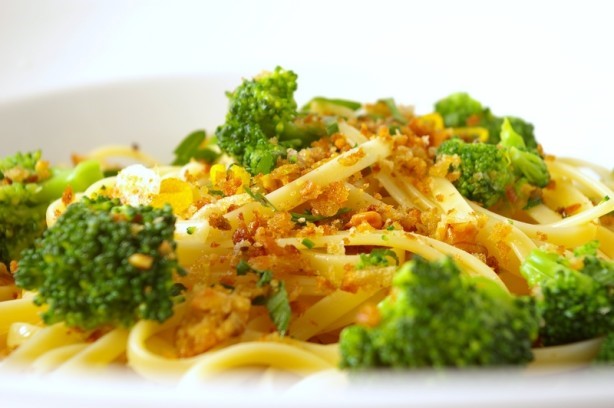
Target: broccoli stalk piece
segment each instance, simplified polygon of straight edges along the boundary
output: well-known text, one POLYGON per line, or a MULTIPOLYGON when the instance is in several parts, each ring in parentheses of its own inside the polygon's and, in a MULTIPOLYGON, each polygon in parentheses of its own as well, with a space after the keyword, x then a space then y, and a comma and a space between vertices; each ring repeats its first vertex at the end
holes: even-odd
POLYGON ((540 342, 546 346, 565 344, 588 339, 608 333, 614 326, 614 262, 597 259, 595 243, 590 243, 575 250, 575 257, 568 257, 543 249, 534 249, 522 264, 520 270, 534 293, 538 313, 540 317, 540 342))
POLYGON ((278 158, 285 157, 288 148, 299 148, 307 146, 313 141, 326 134, 325 124, 316 116, 298 112, 294 94, 297 88, 297 74, 277 66, 273 72, 265 72, 250 80, 245 80, 232 92, 227 93, 229 105, 225 123, 217 128, 216 133, 218 144, 222 150, 237 160, 253 174, 268 174, 274 167, 278 158))
POLYGON ((175 255, 176 244, 173 239, 175 218, 169 205, 159 210, 148 206, 134 207, 120 204, 119 200, 101 196, 95 199, 86 198, 70 205, 53 226, 34 242, 34 246, 24 251, 15 274, 16 286, 38 292, 33 301, 38 305, 49 305, 42 316, 46 325, 64 321, 67 326, 86 330, 109 326, 129 326, 139 319, 147 319, 162 322, 173 315, 173 306, 178 300, 183 286, 173 281, 174 276, 186 273, 179 265, 175 255))
POLYGON ((342 368, 361 369, 382 367, 403 368, 489 366, 523 364, 532 360, 531 344, 537 333, 537 324, 532 301, 529 297, 517 298, 506 292, 496 284, 483 278, 471 278, 464 276, 451 258, 430 262, 416 255, 412 261, 404 264, 395 275, 391 294, 378 305, 379 321, 372 327, 354 325, 343 330, 340 337, 341 364, 342 368))
POLYGON ((460 163, 451 162, 450 171, 459 172, 459 176, 453 183, 463 196, 479 203, 485 207, 491 207, 505 197, 511 188, 518 200, 527 198, 534 189, 544 187, 550 182, 550 176, 546 164, 541 156, 535 152, 527 150, 523 139, 513 128, 510 121, 506 117, 501 127, 501 142, 496 145, 485 143, 467 143, 458 138, 452 138, 442 143, 437 150, 437 159, 441 160, 444 156, 453 156, 457 155, 460 159, 460 163))
POLYGON ((87 160, 77 164, 74 168, 51 168, 52 176, 41 184, 41 191, 37 194, 36 199, 42 202, 50 202, 62 196, 67 186, 70 186, 73 192, 81 192, 86 190, 93 183, 103 178, 103 173, 99 162, 95 160, 87 160))
MULTIPOLYGON (((480 102, 474 99, 467 93, 459 92, 442 99, 435 104, 435 111, 442 115, 444 123, 447 127, 481 127, 487 130, 489 135, 488 139, 488 143, 497 145, 500 142, 502 126, 504 118, 495 116, 488 107, 484 107, 480 102)), ((534 126, 520 118, 516 117, 508 116, 508 119, 515 130, 522 136, 525 145, 529 150, 533 150, 537 148, 537 143, 534 133, 534 126)))
POLYGON ((89 185, 103 177, 99 163, 95 161, 85 161, 71 169, 63 169, 49 166, 47 162, 41 159, 41 151, 26 153, 18 153, 0 160, 0 262, 7 264, 13 260, 19 260, 22 251, 33 243, 34 239, 41 235, 46 226, 45 221, 46 210, 50 202, 60 197, 68 185, 75 193, 85 190, 89 185))

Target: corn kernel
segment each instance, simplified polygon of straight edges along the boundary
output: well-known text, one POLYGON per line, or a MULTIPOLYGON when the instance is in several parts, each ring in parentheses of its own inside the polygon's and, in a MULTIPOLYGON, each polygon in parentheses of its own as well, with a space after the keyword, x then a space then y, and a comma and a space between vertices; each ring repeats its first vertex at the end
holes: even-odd
POLYGON ((193 191, 190 184, 177 178, 166 178, 161 181, 160 192, 153 196, 151 203, 152 207, 160 208, 164 206, 164 204, 170 204, 175 214, 181 214, 187 210, 193 203, 193 191))
POLYGON ((224 165, 222 164, 216 164, 211 167, 210 172, 210 177, 211 183, 215 186, 216 186, 220 183, 226 179, 226 169, 224 165))
POLYGON ((151 268, 154 260, 151 256, 139 253, 131 255, 128 259, 129 264, 139 269, 143 270, 147 270, 151 268))
POLYGON ((232 173, 233 178, 239 179, 241 181, 241 185, 242 187, 250 184, 250 174, 242 167, 237 165, 233 165, 230 169, 231 175, 232 173))
POLYGON ((419 117, 417 120, 420 127, 427 129, 431 131, 442 130, 445 128, 442 116, 436 112, 431 113, 419 117))

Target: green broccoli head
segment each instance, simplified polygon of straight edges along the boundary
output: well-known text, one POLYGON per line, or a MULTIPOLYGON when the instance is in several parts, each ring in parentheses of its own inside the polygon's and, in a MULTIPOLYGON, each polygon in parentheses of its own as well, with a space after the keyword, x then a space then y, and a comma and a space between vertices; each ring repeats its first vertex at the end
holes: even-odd
POLYGON ((437 112, 443 117, 444 123, 447 127, 462 127, 466 126, 470 123, 472 118, 477 119, 483 114, 484 110, 481 103, 471 97, 468 93, 462 92, 458 92, 440 100, 435 105, 435 111, 437 112))
POLYGON ((304 147, 326 132, 321 121, 302 121, 294 97, 297 86, 297 75, 292 71, 277 67, 273 72, 265 72, 250 80, 245 80, 232 92, 227 93, 229 101, 229 107, 224 124, 216 129, 218 143, 221 149, 242 163, 252 174, 269 173, 273 168, 278 158, 285 156, 288 147, 304 147))
POLYGON ((20 153, 0 159, 0 262, 7 264, 12 260, 17 260, 21 251, 31 244, 43 231, 45 227, 45 219, 46 205, 41 205, 35 198, 40 188, 36 182, 39 178, 36 172, 36 164, 40 161, 41 151, 25 153, 20 153))
POLYGON ((582 273, 583 273, 591 277, 601 284, 614 289, 614 261, 602 258, 597 255, 597 251, 599 247, 600 242, 596 240, 587 243, 575 249, 574 250, 574 257, 582 259, 582 273))
POLYGON ((13 155, 5 157, 0 159, 0 179, 10 178, 12 180, 20 182, 33 177, 36 175, 36 165, 41 159, 41 151, 25 152, 18 152, 13 155))
POLYGON ((481 126, 487 129, 489 133, 488 143, 495 144, 500 143, 501 139, 502 126, 505 119, 509 121, 511 125, 521 136, 527 149, 531 151, 535 151, 538 145, 534 133, 534 126, 530 123, 520 118, 511 116, 501 117, 494 116, 490 111, 482 115, 479 126, 481 126))
POLYGON ((35 238, 41 235, 46 226, 45 219, 46 209, 50 202, 60 197, 67 186, 71 186, 75 192, 82 191, 95 181, 103 177, 98 163, 93 161, 84 162, 72 169, 62 169, 51 167, 42 159, 40 150, 26 153, 17 153, 0 160, 0 262, 7 264, 13 260, 19 260, 21 251, 31 245, 35 238))
POLYGON ((47 204, 39 204, 34 200, 37 190, 36 185, 30 184, 15 183, 13 184, 0 186, 0 262, 8 264, 13 260, 18 260, 22 251, 26 248, 31 245, 35 238, 39 237, 43 232, 46 226, 45 218, 46 214, 47 204))
POLYGON ((540 333, 540 341, 545 346, 565 344, 592 338, 609 332, 614 326, 614 263, 599 260, 590 248, 593 243, 581 247, 576 253, 580 254, 572 263, 570 258, 544 249, 534 249, 522 264, 520 270, 535 294, 537 310, 541 320, 540 333), (576 270, 572 265, 582 265, 576 270))
POLYGON ((614 365, 614 332, 609 332, 605 337, 597 355, 595 358, 595 363, 605 365, 614 365))
POLYGON ((169 205, 161 210, 146 206, 134 207, 120 204, 119 200, 102 197, 95 199, 85 198, 81 201, 71 204, 52 227, 36 240, 34 246, 24 251, 15 274, 16 285, 24 289, 36 290, 35 304, 49 306, 42 316, 46 324, 63 321, 69 326, 88 330, 105 326, 130 326, 138 319, 147 319, 163 322, 173 314, 173 307, 183 287, 173 281, 174 276, 184 273, 175 256, 175 243, 173 239, 175 218, 169 205))
MULTIPOLYGON (((476 126, 484 128, 488 131, 489 136, 487 142, 491 144, 498 144, 500 140, 501 129, 504 118, 494 115, 488 107, 484 107, 480 102, 474 99, 467 93, 459 92, 442 99, 435 104, 435 111, 441 114, 447 127, 472 127, 476 126)), ((508 116, 508 119, 513 127, 522 137, 527 148, 533 150, 537 148, 537 142, 534 133, 534 126, 530 123, 520 118, 508 116)))
POLYGON ((545 187, 550 182, 550 175, 546 164, 543 159, 536 151, 527 149, 523 137, 514 128, 509 118, 505 118, 501 126, 500 141, 498 145, 504 149, 516 173, 530 184, 539 187, 545 187))
POLYGON ((437 152, 438 160, 443 156, 451 156, 458 155, 460 163, 451 165, 450 171, 456 171, 460 173, 459 178, 454 181, 454 185, 464 197, 480 203, 486 207, 490 207, 499 201, 506 193, 507 188, 514 183, 514 175, 503 150, 492 144, 480 143, 467 143, 457 138, 453 138, 442 143, 439 147, 437 152))
POLYGON ((460 163, 451 163, 449 171, 453 172, 457 171, 461 174, 453 183, 464 197, 477 202, 486 207, 491 207, 505 197, 508 190, 515 191, 514 197, 519 197, 519 202, 525 202, 533 189, 546 187, 550 180, 550 175, 545 161, 537 152, 527 150, 521 135, 516 133, 510 122, 506 117, 501 124, 501 141, 497 145, 476 142, 470 143, 465 142, 458 138, 452 138, 442 143, 437 150, 437 156, 438 160, 445 156, 459 156, 460 163))
POLYGON ((359 369, 382 367, 402 368, 492 366, 523 364, 532 360, 531 343, 538 329, 532 301, 527 298, 515 298, 494 283, 484 279, 462 276, 459 269, 451 258, 429 262, 415 255, 413 260, 403 265, 395 275, 392 292, 379 306, 380 316, 379 322, 373 327, 351 326, 343 330, 340 337, 341 367, 359 369))

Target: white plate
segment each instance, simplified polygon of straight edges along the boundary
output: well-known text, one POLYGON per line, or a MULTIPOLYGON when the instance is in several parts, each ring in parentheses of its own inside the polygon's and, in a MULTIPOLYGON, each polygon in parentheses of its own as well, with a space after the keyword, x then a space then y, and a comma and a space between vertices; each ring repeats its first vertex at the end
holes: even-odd
MULTIPOLYGON (((271 387, 263 389, 201 386, 176 390, 121 377, 43 379, 24 374, 0 373, 0 400, 3 406, 110 406, 184 407, 207 403, 217 406, 298 406, 302 407, 350 405, 354 407, 383 406, 462 407, 512 407, 538 405, 542 407, 566 407, 578 406, 605 407, 614 405, 614 372, 592 373, 581 371, 562 374, 530 377, 519 373, 459 373, 446 376, 419 374, 392 381, 388 379, 363 386, 349 386, 346 380, 335 374, 325 374, 285 393, 271 387)), ((223 119, 226 108, 225 90, 232 89, 241 79, 234 77, 209 75, 200 77, 155 79, 93 86, 31 96, 0 104, 0 134, 3 156, 14 152, 42 148, 46 157, 54 161, 68 162, 72 153, 84 153, 103 144, 137 144, 145 151, 165 162, 170 162, 172 150, 183 137, 195 129, 204 128, 211 132, 223 119)), ((553 137, 538 136, 546 148, 553 137)), ((398 101, 409 102, 401 95, 395 95, 398 101)), ((539 117, 530 118, 539 127, 539 117)), ((421 106, 418 110, 425 113, 429 107, 421 106)), ((549 152, 557 153, 554 142, 549 152)), ((431 95, 435 99, 443 95, 431 95)))

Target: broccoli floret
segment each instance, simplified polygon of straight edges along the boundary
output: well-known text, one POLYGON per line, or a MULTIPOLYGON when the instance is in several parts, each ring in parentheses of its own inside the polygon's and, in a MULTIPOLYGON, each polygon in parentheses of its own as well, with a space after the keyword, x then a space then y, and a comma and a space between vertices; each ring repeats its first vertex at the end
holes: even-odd
POLYGON ((481 103, 472 98, 469 94, 462 92, 452 94, 447 97, 436 102, 435 107, 435 111, 437 112, 443 117, 444 123, 447 127, 463 127, 468 125, 473 120, 474 123, 484 111, 481 103))
POLYGON ((265 72, 250 80, 245 80, 232 92, 227 93, 229 100, 229 107, 225 123, 216 130, 217 141, 221 149, 242 163, 253 174, 268 173, 273 169, 279 157, 285 157, 288 147, 299 148, 307 146, 313 141, 326 133, 323 122, 305 113, 298 113, 294 93, 297 88, 297 76, 294 72, 278 67, 272 72, 265 72))
POLYGON ((599 261, 596 255, 596 247, 593 242, 577 249, 575 257, 567 257, 545 249, 534 249, 522 264, 520 270, 534 292, 537 310, 540 317, 540 341, 545 346, 565 344, 588 339, 608 333, 614 326, 614 287, 612 283, 614 276, 614 263, 599 261))
POLYGON ((354 325, 343 330, 340 337, 341 367, 359 369, 382 367, 404 368, 488 366, 523 364, 532 360, 531 344, 538 330, 532 300, 527 297, 515 297, 506 292, 495 283, 484 278, 471 278, 461 275, 460 270, 451 258, 429 262, 415 255, 413 260, 403 265, 395 275, 391 294, 379 306, 379 321, 372 327, 354 325))
POLYGON ((437 150, 438 161, 441 157, 458 155, 461 162, 457 165, 452 163, 450 170, 460 172, 459 178, 452 182, 463 196, 469 199, 480 203, 486 207, 490 207, 499 201, 505 194, 507 188, 514 183, 513 173, 503 151, 494 145, 482 143, 467 143, 455 137, 441 144, 437 150))
POLYGON ((107 326, 130 326, 138 319, 147 319, 162 322, 173 315, 173 308, 183 287, 172 280, 175 275, 184 273, 175 256, 176 244, 173 239, 175 218, 169 205, 159 210, 148 206, 134 207, 120 204, 119 200, 101 196, 95 199, 85 198, 70 205, 53 226, 47 230, 32 246, 24 251, 15 274, 16 285, 24 289, 36 290, 35 304, 49 306, 41 316, 47 324, 63 321, 69 326, 87 330, 107 326))
POLYGON ((447 156, 458 155, 460 163, 452 162, 449 170, 453 172, 459 172, 459 176, 453 183, 464 197, 477 202, 486 207, 491 207, 504 197, 509 189, 513 189, 515 198, 527 198, 531 193, 521 194, 521 190, 525 189, 529 191, 544 187, 549 183, 550 177, 546 164, 541 156, 535 152, 526 150, 522 137, 513 129, 510 120, 503 120, 500 143, 496 145, 476 142, 472 143, 465 142, 458 138, 452 138, 442 143, 437 150, 437 159, 447 156))
POLYGON ((46 226, 45 221, 46 210, 50 202, 60 197, 69 184, 74 192, 80 192, 103 176, 99 163, 92 161, 83 162, 72 169, 63 169, 55 167, 50 167, 46 161, 42 160, 40 151, 25 153, 17 153, 0 160, 0 262, 7 264, 13 260, 19 260, 21 251, 31 245, 35 238, 41 235, 46 226))
MULTIPOLYGON (((485 128, 488 132, 488 143, 497 145, 500 141, 500 135, 504 118, 494 115, 488 107, 484 107, 480 102, 474 99, 467 93, 459 92, 442 99, 435 104, 435 111, 442 115, 444 123, 447 127, 480 127, 485 128)), ((518 117, 507 116, 512 126, 522 137, 527 148, 533 150, 537 148, 537 142, 534 133, 534 126, 530 123, 518 117)))
POLYGON ((544 187, 550 182, 550 176, 546 164, 540 155, 533 151, 528 150, 521 135, 515 131, 512 124, 508 118, 505 118, 501 126, 500 139, 498 146, 503 148, 513 167, 517 175, 524 179, 530 184, 539 187, 544 187))
POLYGON ((606 335, 601 345, 598 353, 595 359, 595 363, 605 365, 614 365, 614 332, 610 332, 610 333, 606 335))
POLYGON ((595 240, 587 243, 579 247, 574 250, 574 256, 582 259, 582 273, 590 276, 601 284, 610 287, 614 287, 614 261, 601 258, 597 256, 597 251, 599 247, 599 241, 595 240))
POLYGON ((501 141, 501 134, 503 121, 507 119, 515 130, 521 135, 527 149, 533 151, 537 149, 537 142, 534 133, 534 126, 530 123, 520 118, 511 116, 506 116, 505 118, 493 116, 490 112, 483 114, 479 125, 487 129, 489 133, 488 143, 497 144, 501 141))

